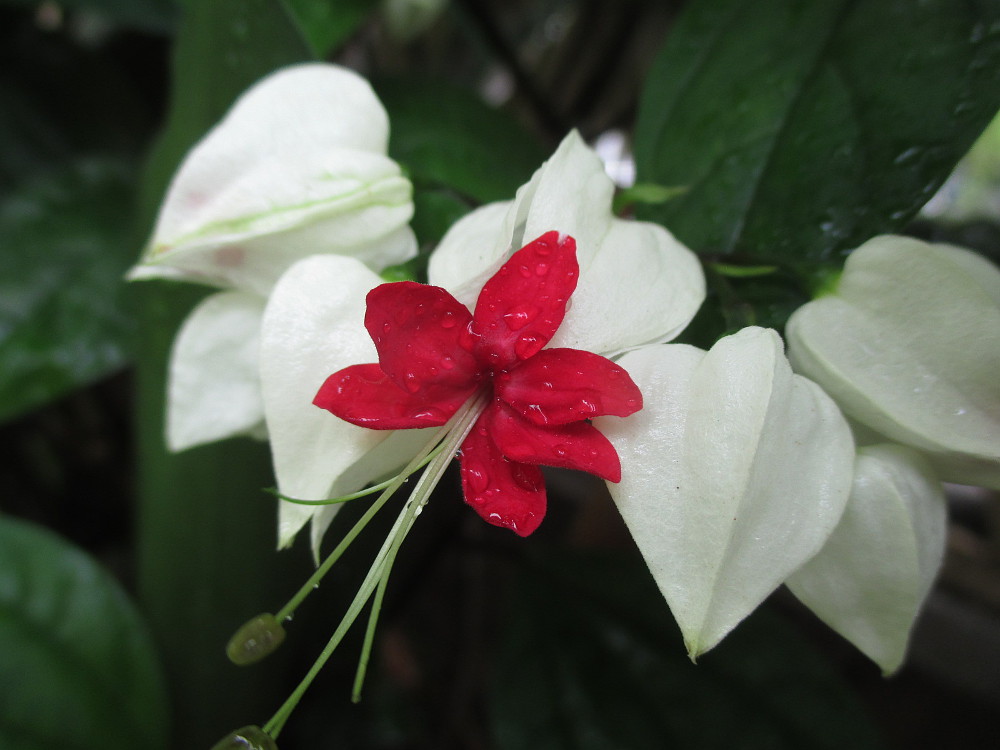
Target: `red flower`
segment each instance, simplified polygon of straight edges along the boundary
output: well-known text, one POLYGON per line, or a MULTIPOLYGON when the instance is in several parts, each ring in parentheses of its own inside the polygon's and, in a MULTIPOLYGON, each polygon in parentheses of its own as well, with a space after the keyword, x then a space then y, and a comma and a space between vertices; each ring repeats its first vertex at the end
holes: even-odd
POLYGON ((354 425, 386 430, 441 426, 477 392, 488 390, 493 395, 461 447, 461 474, 465 501, 488 522, 527 536, 538 527, 546 510, 545 486, 538 464, 582 470, 616 483, 622 473, 616 449, 587 419, 604 415, 627 416, 642 408, 642 394, 625 371, 606 358, 587 351, 565 348, 544 349, 562 322, 579 273, 574 239, 551 231, 517 251, 483 287, 473 314, 443 288, 410 282, 384 283, 368 293, 365 325, 379 353, 379 362, 348 367, 328 377, 313 402, 354 425))

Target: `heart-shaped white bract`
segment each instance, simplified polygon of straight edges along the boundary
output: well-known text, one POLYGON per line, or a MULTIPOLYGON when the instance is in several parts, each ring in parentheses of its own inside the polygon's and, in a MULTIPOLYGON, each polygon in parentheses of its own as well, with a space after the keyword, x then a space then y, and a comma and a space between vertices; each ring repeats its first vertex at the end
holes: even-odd
POLYGON ((880 666, 887 676, 896 670, 904 659, 910 631, 921 606, 932 585, 943 558, 946 530, 946 507, 941 486, 927 461, 916 452, 899 445, 885 444, 859 449, 852 491, 842 519, 822 550, 786 581, 788 588, 823 620, 880 666))
POLYGON ((430 283, 444 287, 471 309, 483 284, 513 252, 526 243, 552 230, 572 236, 576 242, 580 275, 564 319, 548 346, 578 348, 608 356, 636 346, 670 340, 683 330, 700 307, 705 295, 704 277, 697 257, 660 225, 616 218, 611 211, 614 186, 594 151, 573 130, 511 202, 490 204, 466 215, 451 228, 431 257, 428 271, 430 283))
POLYGON ((618 362, 640 387, 644 398, 643 410, 625 419, 599 418, 593 422, 611 441, 621 457, 622 481, 607 486, 679 625, 692 659, 712 648, 795 570, 818 552, 838 522, 847 499, 853 472, 854 443, 845 420, 831 399, 815 384, 792 373, 778 336, 772 329, 748 328, 718 341, 709 352, 685 345, 650 346, 624 355, 618 362))
POLYGON ((865 243, 850 256, 835 294, 806 303, 788 322, 789 356, 795 369, 821 384, 850 417, 883 435, 924 452, 944 480, 1000 488, 1000 270, 980 256, 953 246, 933 245, 906 237, 882 236, 865 243))
POLYGON ((267 294, 281 273, 299 258, 321 253, 349 255, 376 269, 413 257, 417 247, 407 224, 412 215, 411 185, 386 153, 389 132, 386 112, 366 81, 348 69, 329 64, 307 64, 282 69, 259 81, 237 100, 224 119, 190 150, 171 182, 142 263, 133 272, 132 277, 165 276, 267 294))

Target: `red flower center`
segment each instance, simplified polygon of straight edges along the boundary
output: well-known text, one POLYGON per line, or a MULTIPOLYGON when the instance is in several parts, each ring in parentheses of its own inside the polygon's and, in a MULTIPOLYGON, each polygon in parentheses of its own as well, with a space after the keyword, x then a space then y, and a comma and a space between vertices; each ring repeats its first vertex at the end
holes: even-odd
POLYGON ((443 288, 410 282, 383 283, 368 294, 365 325, 378 350, 379 362, 348 367, 328 377, 313 402, 354 425, 386 430, 441 426, 479 390, 491 391, 491 398, 461 448, 461 474, 465 501, 488 522, 527 536, 541 524, 547 503, 540 465, 582 470, 614 482, 620 481, 620 462, 613 445, 587 420, 602 415, 628 416, 643 407, 641 393, 625 371, 606 358, 590 352, 567 348, 544 349, 562 322, 579 274, 574 239, 551 231, 517 251, 482 288, 473 314, 443 288))

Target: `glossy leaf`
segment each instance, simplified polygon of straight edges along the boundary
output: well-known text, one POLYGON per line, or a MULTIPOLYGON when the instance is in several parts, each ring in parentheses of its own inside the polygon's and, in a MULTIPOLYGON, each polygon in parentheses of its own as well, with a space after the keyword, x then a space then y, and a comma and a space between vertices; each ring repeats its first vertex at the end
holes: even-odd
POLYGON ((990 0, 956 4, 948 0, 908 3, 880 0, 803 3, 796 0, 696 0, 686 5, 647 79, 636 135, 637 174, 641 181, 689 188, 685 193, 660 206, 640 207, 640 216, 658 220, 699 253, 718 253, 789 264, 827 259, 877 233, 900 228, 928 200, 1000 106, 1000 3, 990 0))
POLYGON ((0 745, 7 750, 35 750, 52 747, 112 750, 132 750, 136 748, 166 748, 166 698, 156 656, 142 621, 118 584, 87 555, 54 535, 27 523, 7 518, 0 520, 0 745))
POLYGON ((667 609, 640 560, 573 556, 548 558, 527 567, 518 580, 508 618, 501 626, 502 644, 493 668, 494 680, 490 708, 495 746, 501 750, 604 750, 608 748, 694 750, 731 747, 746 750, 877 748, 874 732, 848 688, 785 622, 767 610, 754 614, 738 632, 696 666, 688 662, 667 609))
POLYGON ((545 152, 531 135, 509 113, 490 107, 470 92, 438 80, 402 79, 375 81, 375 89, 386 108, 392 125, 389 155, 409 169, 409 177, 418 185, 422 182, 450 187, 460 193, 481 202, 510 199, 521 184, 527 181, 545 158, 545 152))
POLYGON ((88 160, 69 165, 61 171, 27 181, 0 202, 0 259, 5 270, 0 278, 0 420, 14 417, 83 385, 89 384, 123 365, 128 357, 133 324, 124 306, 122 276, 130 258, 127 227, 121 221, 122 205, 128 205, 132 176, 120 163, 103 160, 88 160))

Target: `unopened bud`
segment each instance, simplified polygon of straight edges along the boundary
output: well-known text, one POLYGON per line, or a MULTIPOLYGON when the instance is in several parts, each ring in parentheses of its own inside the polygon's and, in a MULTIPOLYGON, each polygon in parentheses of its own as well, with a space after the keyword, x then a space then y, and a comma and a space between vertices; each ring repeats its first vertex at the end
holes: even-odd
POLYGON ((255 725, 250 725, 237 730, 229 734, 213 746, 212 750, 278 750, 278 746, 271 736, 255 725))
POLYGON ((227 656, 235 664, 241 666, 249 665, 261 660, 278 648, 285 638, 285 631, 273 614, 263 613, 250 620, 240 627, 232 637, 227 645, 227 656))

